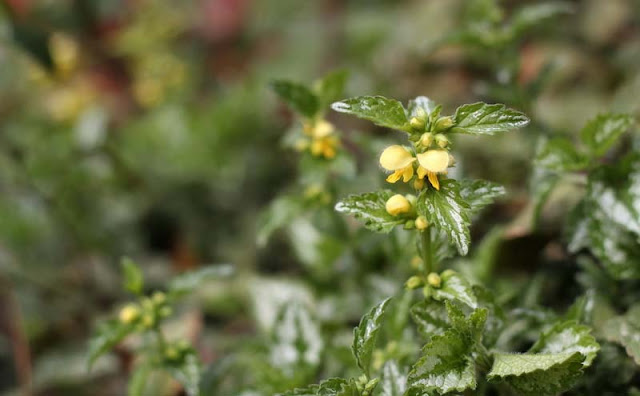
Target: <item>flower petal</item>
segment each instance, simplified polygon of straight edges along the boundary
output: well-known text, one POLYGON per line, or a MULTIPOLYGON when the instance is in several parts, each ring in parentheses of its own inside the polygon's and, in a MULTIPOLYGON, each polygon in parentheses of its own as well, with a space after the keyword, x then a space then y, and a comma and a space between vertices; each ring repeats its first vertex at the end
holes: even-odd
POLYGON ((429 150, 423 153, 417 155, 418 161, 422 167, 424 167, 427 171, 435 173, 440 173, 446 170, 448 166, 449 162, 449 153, 445 150, 429 150))
POLYGON ((409 151, 405 148, 399 145, 393 145, 386 148, 382 153, 379 160, 381 166, 385 169, 391 171, 399 170, 404 168, 411 164, 415 159, 409 151))

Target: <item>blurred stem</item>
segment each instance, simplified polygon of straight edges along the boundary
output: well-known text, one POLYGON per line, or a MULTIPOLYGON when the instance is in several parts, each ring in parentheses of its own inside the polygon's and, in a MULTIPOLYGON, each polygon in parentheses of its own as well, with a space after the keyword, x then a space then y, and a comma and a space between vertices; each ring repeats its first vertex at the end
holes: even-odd
POLYGON ((0 326, 6 329, 7 337, 10 341, 13 354, 15 368, 20 388, 20 395, 28 396, 32 394, 31 389, 32 372, 31 359, 31 354, 28 339, 23 326, 23 316, 18 302, 10 285, 2 278, 0 278, 0 286, 2 291, 0 295, 0 326))
POLYGON ((425 273, 427 275, 432 272, 436 271, 436 264, 433 256, 431 236, 431 229, 427 227, 427 229, 419 232, 420 238, 421 236, 422 256, 425 273))
POLYGON ((166 339, 163 332, 162 331, 159 326, 154 327, 154 329, 156 335, 158 344, 158 348, 162 354, 164 352, 166 348, 166 339))

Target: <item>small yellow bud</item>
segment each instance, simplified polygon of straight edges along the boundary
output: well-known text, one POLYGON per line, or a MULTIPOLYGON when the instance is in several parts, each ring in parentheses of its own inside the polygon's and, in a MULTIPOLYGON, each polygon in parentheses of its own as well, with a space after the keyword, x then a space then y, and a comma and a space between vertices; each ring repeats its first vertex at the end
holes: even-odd
POLYGON ((146 328, 152 328, 155 322, 153 315, 149 314, 145 314, 142 318, 142 325, 146 328))
POLYGON ((416 178, 414 181, 413 185, 414 189, 419 190, 423 189, 425 184, 425 183, 424 179, 420 178, 416 178))
POLYGON ((432 294, 432 290, 430 286, 428 284, 424 286, 423 290, 423 294, 426 299, 430 299, 432 294))
POLYGON ((142 299, 141 304, 143 308, 143 309, 149 311, 153 309, 154 307, 153 301, 150 298, 146 297, 142 299))
POLYGON ((173 310, 171 307, 167 306, 166 306, 159 309, 158 313, 161 318, 165 318, 170 316, 173 312, 173 310))
POLYGON ((419 118, 415 117, 412 117, 410 120, 410 125, 413 129, 418 130, 423 130, 425 126, 425 122, 424 119, 419 118))
POLYGON ((423 280, 418 276, 412 276, 406 281, 405 285, 407 289, 413 290, 418 288, 422 286, 423 284, 423 280))
POLYGON ((448 117, 442 117, 437 120, 434 129, 438 132, 446 130, 452 127, 454 123, 451 117, 446 116, 448 117))
POLYGON ((415 221, 415 225, 416 229, 421 230, 422 230, 426 229, 429 225, 428 221, 427 221, 425 216, 419 216, 415 221))
POLYGON ((386 210, 391 216, 396 216, 403 213, 408 213, 411 209, 411 205, 407 198, 400 194, 396 194, 388 199, 385 205, 386 210))
POLYGON ((119 314, 119 319, 123 324, 128 324, 132 323, 139 318, 140 312, 139 308, 134 304, 129 304, 122 308, 119 314))
POLYGON ((441 285, 441 280, 440 276, 436 273, 433 272, 428 274, 427 279, 428 284, 434 287, 435 288, 439 288, 441 285))
POLYGON ((410 265, 412 269, 418 270, 421 268, 422 264, 422 260, 419 256, 415 255, 411 260, 410 265))
POLYGON ((165 293, 157 291, 152 296, 152 300, 155 305, 161 305, 165 303, 166 301, 166 297, 165 293))
POLYGON ((415 223, 414 220, 409 220, 405 223, 404 228, 405 229, 409 230, 414 228, 415 227, 415 223))
POLYGON ((433 134, 432 134, 428 132, 426 133, 425 133, 421 136, 420 143, 421 145, 428 148, 432 143, 433 141, 433 134))
POLYGON ((449 144, 449 140, 445 136, 441 134, 437 134, 435 137, 436 144, 441 148, 445 148, 449 144))
POLYGON ((183 340, 179 340, 176 344, 176 347, 182 351, 185 351, 191 349, 191 345, 189 342, 189 341, 182 339, 183 340))
POLYGON ((445 278, 449 278, 451 276, 456 274, 456 272, 450 269, 448 269, 441 273, 441 277, 445 278))
POLYGON ((179 356, 179 352, 175 347, 169 346, 171 347, 166 348, 165 353, 165 357, 170 360, 174 360, 178 358, 179 356))
POLYGON ((335 129, 333 125, 330 123, 324 120, 319 120, 315 125, 312 133, 314 138, 322 138, 327 136, 333 133, 335 129))

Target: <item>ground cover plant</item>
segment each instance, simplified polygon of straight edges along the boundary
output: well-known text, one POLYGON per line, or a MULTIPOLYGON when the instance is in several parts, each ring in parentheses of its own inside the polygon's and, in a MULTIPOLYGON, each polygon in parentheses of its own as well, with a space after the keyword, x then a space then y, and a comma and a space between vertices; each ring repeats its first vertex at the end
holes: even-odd
POLYGON ((230 0, 64 2, 12 0, 0 6, 0 395, 263 396, 602 395, 640 395, 640 95, 640 6, 636 0, 595 1, 397 0, 358 1, 230 0))

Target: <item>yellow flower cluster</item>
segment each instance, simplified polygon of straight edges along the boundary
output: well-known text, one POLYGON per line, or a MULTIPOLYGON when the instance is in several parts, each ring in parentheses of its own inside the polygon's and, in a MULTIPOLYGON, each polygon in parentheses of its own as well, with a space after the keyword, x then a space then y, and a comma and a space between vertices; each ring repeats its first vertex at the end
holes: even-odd
POLYGON ((336 136, 334 125, 325 120, 313 121, 305 122, 303 126, 303 130, 306 137, 302 139, 297 143, 296 148, 300 151, 309 150, 313 156, 319 157, 323 157, 327 159, 333 159, 337 153, 337 149, 340 145, 340 141, 337 135, 336 136))
MULTIPOLYGON (((386 148, 382 153, 379 160, 380 166, 391 173, 385 180, 390 183, 395 183, 401 179, 406 183, 414 179, 413 185, 416 190, 422 189, 425 185, 425 177, 435 189, 439 191, 440 185, 438 175, 446 174, 448 168, 454 165, 454 160, 447 150, 449 140, 441 133, 434 134, 430 132, 424 132, 414 144, 416 150, 410 150, 406 147, 398 145, 393 145, 386 148), (431 148, 434 143, 436 147, 431 148)), ((448 117, 442 117, 435 125, 436 130, 445 129, 451 127, 453 121, 448 117)), ((409 123, 414 128, 424 128, 424 121, 414 116, 409 123)))

